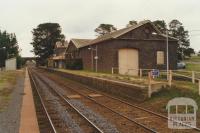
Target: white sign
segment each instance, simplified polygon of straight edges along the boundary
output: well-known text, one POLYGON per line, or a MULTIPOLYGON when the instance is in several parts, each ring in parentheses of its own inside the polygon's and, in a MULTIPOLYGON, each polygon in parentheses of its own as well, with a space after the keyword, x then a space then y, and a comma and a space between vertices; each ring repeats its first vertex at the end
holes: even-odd
POLYGON ((189 98, 179 97, 181 98, 175 98, 169 101, 166 108, 167 108, 168 112, 168 128, 173 129, 188 129, 195 128, 196 126, 196 112, 198 109, 198 107, 196 103, 193 99, 189 98))
POLYGON ((154 78, 159 77, 160 73, 158 69, 153 69, 151 72, 152 77, 154 78))

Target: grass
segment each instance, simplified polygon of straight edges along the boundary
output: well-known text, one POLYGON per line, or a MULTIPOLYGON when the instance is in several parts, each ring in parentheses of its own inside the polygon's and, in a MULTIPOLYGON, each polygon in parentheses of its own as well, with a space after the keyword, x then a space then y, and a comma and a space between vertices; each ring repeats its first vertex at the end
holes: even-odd
POLYGON ((184 61, 189 62, 200 62, 200 56, 190 56, 192 57, 184 61))
POLYGON ((200 56, 193 56, 187 60, 185 60, 186 64, 186 69, 184 70, 195 71, 199 71, 200 73, 200 56))
POLYGON ((186 70, 192 71, 196 71, 200 72, 200 64, 186 63, 186 70))
POLYGON ((97 72, 99 73, 83 70, 73 70, 61 69, 57 70, 59 71, 66 72, 79 75, 87 76, 91 76, 101 78, 109 79, 119 81, 130 83, 134 84, 143 85, 147 85, 148 82, 146 77, 145 77, 141 79, 139 77, 124 75, 117 74, 103 73, 97 72))
POLYGON ((11 94, 14 88, 13 86, 16 84, 16 80, 19 75, 19 72, 15 71, 9 71, 7 72, 0 72, 0 112, 4 111, 8 105, 9 102, 11 98, 11 94))
MULTIPOLYGON (((155 111, 162 113, 166 115, 167 113, 166 106, 169 100, 179 97, 184 97, 191 98, 196 101, 197 104, 200 108, 200 98, 199 94, 198 83, 194 84, 190 81, 181 81, 173 80, 172 82, 172 86, 171 88, 163 89, 158 92, 154 93, 151 98, 145 101, 142 105, 155 111)), ((198 64, 198 62, 200 63, 200 57, 194 56, 192 57, 186 61, 186 69, 182 70, 185 71, 195 71, 200 72, 200 64, 198 64)), ((175 72, 177 73, 192 77, 191 76, 191 72, 175 72)), ((195 75, 197 77, 195 78, 200 78, 200 73, 195 75)), ((198 110, 198 116, 200 116, 200 110, 198 110)))
MULTIPOLYGON (((180 97, 184 97, 191 98, 196 101, 197 104, 200 108, 200 97, 196 91, 194 90, 189 89, 185 88, 178 87, 176 86, 171 87, 173 88, 163 89, 162 90, 158 92, 153 94, 151 98, 143 103, 143 105, 148 106, 149 106, 153 109, 159 112, 162 112, 166 114, 167 113, 166 106, 168 102, 168 101, 174 98, 180 97)), ((198 113, 200 113, 200 110, 198 110, 198 113)))

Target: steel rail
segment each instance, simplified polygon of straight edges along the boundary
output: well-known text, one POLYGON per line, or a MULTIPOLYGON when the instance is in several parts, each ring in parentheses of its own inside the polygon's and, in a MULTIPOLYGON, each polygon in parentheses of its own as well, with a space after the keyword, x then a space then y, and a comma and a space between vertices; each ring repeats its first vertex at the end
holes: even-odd
MULTIPOLYGON (((173 120, 164 115, 157 113, 147 109, 141 107, 127 102, 118 98, 116 98, 107 94, 105 94, 99 91, 92 89, 90 89, 92 88, 85 85, 81 84, 83 87, 84 85, 84 88, 94 92, 97 92, 104 96, 109 97, 107 98, 113 99, 122 103, 126 104, 130 106, 141 110, 146 112, 157 116, 163 118, 167 120, 169 120, 182 124, 191 128, 197 131, 200 131, 200 128, 194 127, 190 125, 179 121, 173 120)), ((78 90, 77 93, 79 93, 78 90)), ((74 82, 76 81, 71 81, 74 82)), ((64 86, 66 86, 65 84, 64 86)), ((67 87, 69 87, 68 85, 67 87)), ((76 91, 75 89, 74 91, 76 91)))
POLYGON ((129 118, 126 116, 125 116, 121 113, 114 110, 99 102, 98 102, 95 100, 91 98, 90 97, 83 94, 77 91, 71 87, 67 86, 64 86, 74 91, 84 97, 85 97, 90 100, 103 107, 120 116, 134 123, 147 130, 153 133, 157 133, 157 131, 155 131, 155 130, 148 127, 134 120, 129 118))
MULTIPOLYGON (((178 121, 168 118, 168 117, 158 113, 152 111, 138 106, 127 102, 118 98, 113 97, 108 95, 96 90, 92 89, 91 88, 91 87, 86 86, 88 85, 80 84, 83 86, 87 89, 92 91, 97 92, 103 95, 104 96, 106 96, 112 99, 117 100, 128 105, 136 108, 151 114, 153 114, 159 117, 163 118, 167 120, 170 120, 181 124, 191 128, 197 131, 200 131, 200 128, 192 126, 188 124, 178 121)), ((64 85, 64 86, 69 88, 69 86, 64 85)), ((75 91, 78 93, 79 93, 78 91, 74 90, 75 91)), ((73 81, 72 80, 70 81, 75 82, 77 81, 73 81)), ((45 70, 47 70, 46 67, 45 70)), ((88 97, 87 95, 86 97, 88 97)), ((92 100, 94 100, 93 98, 92 100)))
MULTIPOLYGON (((155 131, 155 130, 148 127, 134 120, 129 118, 126 116, 125 116, 119 112, 116 111, 100 103, 93 99, 88 96, 84 95, 84 94, 77 91, 73 88, 68 86, 64 85, 67 89, 68 88, 73 91, 79 94, 84 97, 85 97, 90 100, 103 107, 120 116, 132 122, 145 129, 153 133, 157 133, 157 131, 155 131)), ((42 82, 46 82, 44 83, 49 84, 45 81, 42 82)), ((61 96, 64 98, 64 97, 62 94, 61 96)), ((68 99, 70 98, 66 96, 68 99)), ((42 80, 44 79, 39 78, 42 80)), ((52 86, 51 88, 53 89, 52 86)))
POLYGON ((31 80, 32 80, 33 84, 38 95, 43 108, 47 117, 53 131, 53 133, 57 133, 57 132, 54 126, 50 116, 45 106, 44 101, 43 101, 41 96, 38 90, 38 88, 34 79, 30 71, 28 70, 29 75, 31 80))
MULTIPOLYGON (((194 127, 188 124, 187 124, 177 121, 171 119, 166 116, 152 111, 138 106, 127 102, 123 100, 117 98, 104 94, 103 95, 100 91, 100 95, 101 94, 104 96, 106 96, 110 98, 121 102, 122 103, 124 103, 132 107, 134 107, 141 110, 146 112, 157 116, 162 118, 176 122, 184 125, 190 127, 195 130, 200 131, 200 128, 194 127)), ((87 88, 92 91, 94 90, 87 88)), ((95 90, 94 92, 99 92, 95 90)))
POLYGON ((45 85, 49 87, 50 89, 51 87, 51 91, 52 90, 63 100, 69 105, 71 106, 69 107, 72 107, 80 116, 81 114, 81 118, 82 117, 88 122, 92 125, 92 127, 96 129, 99 133, 105 133, 91 121, 84 115, 73 105, 71 104, 69 100, 68 100, 61 94, 55 89, 52 87, 45 81, 39 76, 36 74, 39 79, 44 83, 45 83, 45 85))

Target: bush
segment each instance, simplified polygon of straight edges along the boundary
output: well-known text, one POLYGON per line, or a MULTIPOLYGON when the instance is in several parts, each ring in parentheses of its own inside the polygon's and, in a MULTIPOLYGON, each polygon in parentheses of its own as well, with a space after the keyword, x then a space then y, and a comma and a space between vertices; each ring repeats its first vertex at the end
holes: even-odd
POLYGON ((19 69, 23 67, 25 63, 23 58, 22 57, 18 55, 16 58, 17 62, 17 69, 19 69))
POLYGON ((83 68, 83 66, 82 59, 69 59, 71 60, 67 60, 66 63, 66 69, 77 70, 82 70, 83 68))

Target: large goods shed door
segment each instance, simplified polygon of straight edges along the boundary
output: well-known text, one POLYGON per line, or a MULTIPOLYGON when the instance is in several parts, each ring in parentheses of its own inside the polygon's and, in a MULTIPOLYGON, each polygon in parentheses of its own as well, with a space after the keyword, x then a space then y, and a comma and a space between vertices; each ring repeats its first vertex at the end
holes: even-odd
POLYGON ((119 57, 118 55, 119 59, 118 57, 119 67, 119 74, 126 74, 136 76, 138 75, 139 63, 138 54, 138 50, 134 49, 120 49, 118 53, 119 57))

